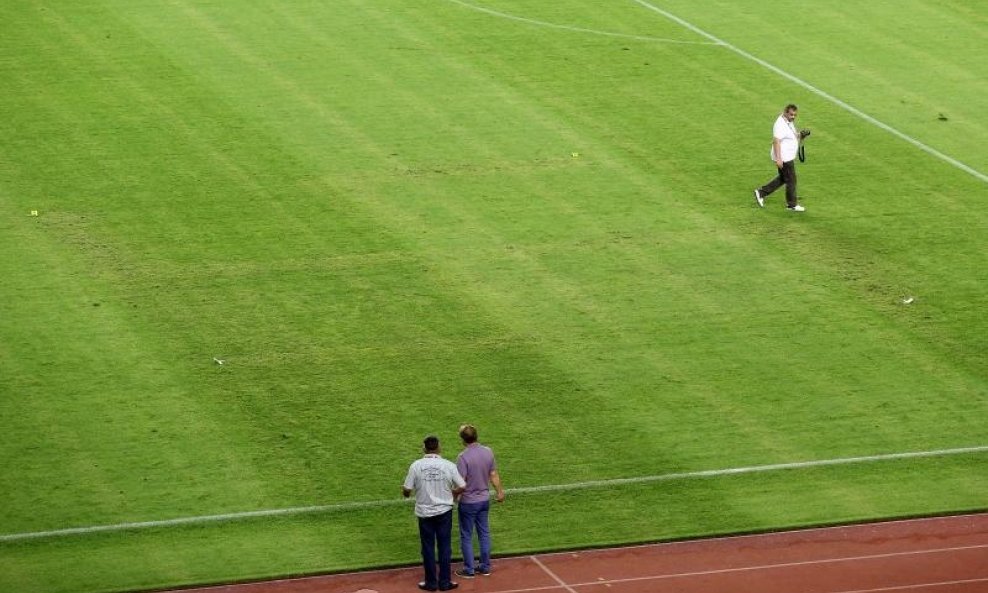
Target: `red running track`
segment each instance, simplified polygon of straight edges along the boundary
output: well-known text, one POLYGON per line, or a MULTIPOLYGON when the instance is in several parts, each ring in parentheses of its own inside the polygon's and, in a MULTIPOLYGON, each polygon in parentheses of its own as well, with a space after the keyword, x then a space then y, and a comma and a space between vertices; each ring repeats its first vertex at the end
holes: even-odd
MULTIPOLYGON (((988 593, 988 513, 931 518, 660 544, 495 559, 493 575, 460 580, 459 593, 816 593, 988 593)), ((416 593, 421 567, 404 568, 190 589, 183 593, 416 593)))

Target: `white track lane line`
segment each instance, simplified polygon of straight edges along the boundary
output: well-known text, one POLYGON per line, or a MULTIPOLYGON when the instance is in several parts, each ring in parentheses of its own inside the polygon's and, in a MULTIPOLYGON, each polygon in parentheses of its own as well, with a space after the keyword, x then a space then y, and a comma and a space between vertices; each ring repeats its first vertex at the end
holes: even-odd
MULTIPOLYGON (((950 553, 978 549, 988 549, 988 544, 928 549, 879 554, 842 557, 781 563, 745 566, 729 568, 666 574, 618 579, 603 579, 595 581, 572 583, 567 584, 534 556, 530 557, 563 587, 572 592, 574 588, 677 579, 783 569, 818 565, 856 562, 903 557, 950 553)), ((539 587, 492 591, 488 593, 524 593, 530 591, 553 589, 559 587, 539 587)), ((899 587, 901 588, 934 586, 939 583, 924 583, 899 587)), ((865 591, 837 591, 831 593, 865 593, 865 591)), ((988 581, 988 577, 984 579, 972 579, 971 582, 988 581)), ((873 591, 881 591, 886 589, 876 589, 873 591)))
MULTIPOLYGON (((891 591, 905 591, 921 589, 929 589, 939 587, 980 583, 988 583, 988 578, 979 578, 977 579, 970 579, 932 582, 918 583, 913 584, 866 589, 830 591, 826 593, 879 593, 891 591)), ((563 588, 560 586, 549 586, 547 587, 541 587, 521 589, 501 590, 491 590, 486 593, 533 593, 539 591, 545 591, 563 588)), ((602 584, 606 585, 611 582, 603 581, 595 584, 598 585, 602 584)), ((575 585, 578 586, 590 586, 588 585, 575 585)))
POLYGON ((537 556, 532 555, 528 557, 562 587, 571 593, 576 593, 575 589, 571 587, 557 575, 542 563, 537 556))
POLYGON ((884 123, 805 81, 707 32, 679 17, 644 0, 631 0, 640 5, 657 13, 753 62, 758 64, 819 96, 864 120, 909 143, 923 151, 975 177, 983 182, 988 183, 988 175, 977 170, 972 167, 937 150, 914 138, 884 123))
POLYGON ((572 587, 578 587, 603 584, 614 584, 704 576, 772 570, 778 569, 853 562, 861 562, 873 560, 947 553, 979 549, 988 549, 988 544, 917 550, 879 554, 819 559, 718 569, 619 579, 607 579, 598 581, 581 583, 572 583, 572 587))
POLYGON ((810 533, 847 530, 854 530, 870 527, 878 527, 903 524, 977 518, 987 515, 983 513, 971 513, 967 514, 922 517, 840 525, 835 525, 820 527, 801 528, 750 534, 732 535, 654 543, 648 543, 579 550, 567 550, 540 554, 541 557, 564 555, 570 556, 575 553, 586 554, 619 550, 633 550, 639 548, 672 547, 687 544, 701 544, 707 541, 720 541, 745 540, 781 536, 792 533, 806 534, 810 533))
POLYGON ((920 589, 925 589, 946 586, 988 582, 988 578, 980 578, 976 579, 972 579, 948 581, 921 583, 909 585, 895 586, 867 589, 833 591, 828 593, 876 593, 888 591, 896 591, 920 589))

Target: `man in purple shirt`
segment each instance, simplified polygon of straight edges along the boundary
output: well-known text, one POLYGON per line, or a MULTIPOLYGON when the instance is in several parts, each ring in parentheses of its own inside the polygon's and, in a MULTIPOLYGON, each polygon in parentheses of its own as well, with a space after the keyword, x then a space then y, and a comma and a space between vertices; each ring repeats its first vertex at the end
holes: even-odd
POLYGON ((455 572, 459 577, 472 578, 478 573, 487 576, 491 571, 491 541, 489 523, 490 484, 494 485, 498 502, 504 502, 505 493, 498 473, 494 455, 491 449, 477 442, 477 430, 473 425, 467 424, 460 427, 459 435, 464 445, 464 449, 457 458, 457 469, 466 482, 466 487, 459 499, 458 513, 461 549, 464 561, 463 569, 455 572), (480 551, 480 562, 475 571, 472 535, 473 529, 477 529, 480 551))

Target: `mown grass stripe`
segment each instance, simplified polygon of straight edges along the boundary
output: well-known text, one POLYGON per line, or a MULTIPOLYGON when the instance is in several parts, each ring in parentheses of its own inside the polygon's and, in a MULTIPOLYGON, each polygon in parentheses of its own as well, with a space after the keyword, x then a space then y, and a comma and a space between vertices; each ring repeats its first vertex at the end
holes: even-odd
MULTIPOLYGON (((512 494, 572 491, 669 481, 727 476, 745 474, 852 464, 957 455, 988 452, 988 445, 916 452, 909 452, 807 461, 644 476, 514 488, 507 490, 512 494)), ((378 500, 251 511, 160 520, 103 525, 0 535, 0 542, 12 542, 124 531, 135 531, 157 528, 237 521, 247 519, 341 512, 411 504, 411 500, 401 499, 378 500)))

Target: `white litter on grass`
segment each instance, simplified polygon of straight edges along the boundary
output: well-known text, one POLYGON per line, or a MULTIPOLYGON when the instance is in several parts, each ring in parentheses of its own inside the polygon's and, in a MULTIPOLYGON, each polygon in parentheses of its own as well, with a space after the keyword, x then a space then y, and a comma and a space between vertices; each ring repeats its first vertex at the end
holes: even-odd
POLYGON ((906 297, 901 300, 901 303, 907 305, 913 303, 915 299, 914 298, 914 297, 909 296, 911 297, 906 297))
POLYGON ((226 362, 224 360, 214 357, 213 360, 216 364, 221 365, 222 365, 226 362))

